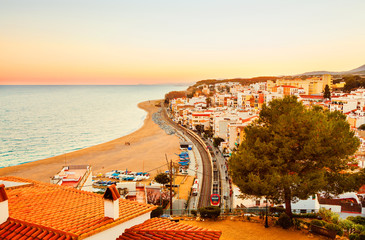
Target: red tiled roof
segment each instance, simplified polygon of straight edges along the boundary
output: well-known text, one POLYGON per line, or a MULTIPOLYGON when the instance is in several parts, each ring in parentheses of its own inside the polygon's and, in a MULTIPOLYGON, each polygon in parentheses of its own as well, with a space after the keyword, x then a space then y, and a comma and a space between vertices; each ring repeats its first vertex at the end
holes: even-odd
POLYGON ((210 116, 210 114, 208 113, 193 113, 192 116, 210 116))
POLYGON ((287 85, 281 85, 281 87, 290 88, 296 88, 298 87, 287 85))
POLYGON ((178 223, 165 219, 157 218, 153 218, 148 220, 141 224, 137 225, 125 230, 125 232, 116 240, 147 239, 169 239, 173 240, 177 239, 182 240, 199 239, 214 240, 218 240, 222 233, 221 231, 211 230, 185 224, 178 223))
POLYGON ((7 195, 5 191, 5 186, 4 184, 0 184, 0 202, 6 201, 8 199, 7 195))
POLYGON ((45 228, 41 226, 38 226, 30 224, 9 218, 7 221, 0 225, 0 240, 7 239, 31 240, 48 239, 66 240, 77 239, 77 236, 73 234, 68 234, 64 232, 49 228, 45 228))
POLYGON ((114 184, 110 186, 109 185, 105 192, 103 196, 104 199, 107 199, 115 201, 116 200, 120 198, 120 195, 115 185, 114 184))
POLYGON ((301 98, 305 98, 318 99, 323 99, 323 96, 311 95, 300 95, 301 98))
MULTIPOLYGON (((45 230, 49 230, 56 233, 63 232, 69 235, 74 235, 83 238, 90 236, 122 223, 136 217, 149 212, 156 208, 155 206, 130 201, 122 199, 119 200, 119 218, 114 221, 112 218, 104 217, 104 201, 101 195, 71 188, 54 185, 16 177, 0 177, 0 180, 34 183, 33 184, 15 188, 7 188, 6 193, 8 197, 10 220, 18 223, 23 222, 27 225, 38 226, 45 230)), ((4 229, 0 225, 0 231, 4 229)))

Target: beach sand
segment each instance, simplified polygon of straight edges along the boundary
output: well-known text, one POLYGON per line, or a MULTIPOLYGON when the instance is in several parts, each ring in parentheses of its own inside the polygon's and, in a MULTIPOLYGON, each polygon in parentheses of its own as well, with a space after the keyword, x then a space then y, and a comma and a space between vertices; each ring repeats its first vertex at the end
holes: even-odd
POLYGON ((179 138, 175 135, 168 135, 156 124, 152 121, 152 114, 159 109, 155 105, 160 101, 146 101, 137 105, 148 113, 143 126, 135 132, 120 138, 111 141, 87 148, 65 154, 41 160, 20 165, 3 168, 0 169, 0 176, 17 176, 45 182, 49 182, 51 177, 59 172, 64 165, 92 165, 93 175, 119 169, 117 170, 144 171, 144 172, 156 169, 150 172, 153 175, 160 171, 168 170, 166 163, 165 154, 167 154, 168 159, 177 160, 178 156, 173 153, 179 153, 179 138), (125 145, 127 141, 131 145, 125 145))

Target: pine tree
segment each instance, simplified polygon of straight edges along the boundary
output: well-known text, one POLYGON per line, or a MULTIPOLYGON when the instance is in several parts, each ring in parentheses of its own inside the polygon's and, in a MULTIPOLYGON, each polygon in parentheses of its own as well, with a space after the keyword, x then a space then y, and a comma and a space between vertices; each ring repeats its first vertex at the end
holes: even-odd
POLYGON ((329 86, 326 84, 323 95, 324 99, 331 99, 331 94, 329 86))
POLYGON ((297 199, 306 199, 310 196, 324 190, 328 193, 338 194, 343 192, 356 190, 364 183, 363 172, 351 173, 351 165, 354 161, 349 156, 355 153, 359 145, 359 140, 350 129, 345 116, 339 112, 330 112, 319 107, 308 109, 293 96, 288 96, 283 99, 272 100, 268 106, 264 106, 257 121, 245 128, 245 139, 236 152, 232 154, 229 163, 229 167, 233 182, 239 187, 242 193, 259 197, 265 197, 276 201, 285 202, 287 215, 291 216, 291 201, 297 199))

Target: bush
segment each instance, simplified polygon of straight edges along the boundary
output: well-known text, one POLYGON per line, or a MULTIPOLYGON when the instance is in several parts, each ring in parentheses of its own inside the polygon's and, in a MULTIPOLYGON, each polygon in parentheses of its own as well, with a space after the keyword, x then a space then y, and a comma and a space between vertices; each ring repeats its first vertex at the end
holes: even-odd
POLYGON ((191 214, 195 217, 197 216, 197 211, 195 210, 191 210, 191 214))
POLYGON ((311 218, 315 219, 319 216, 318 215, 317 213, 305 213, 303 214, 293 214, 292 217, 295 218, 311 218))
POLYGON ((316 226, 321 227, 325 226, 326 223, 324 221, 315 219, 311 221, 310 224, 316 226))
POLYGON ((293 219, 293 225, 295 228, 296 229, 300 229, 302 224, 304 221, 300 219, 293 219))
POLYGON ((212 206, 210 207, 200 208, 199 211, 201 217, 204 218, 210 218, 215 219, 219 216, 221 211, 220 207, 212 206))
POLYGON ((349 235, 349 240, 365 240, 365 234, 364 232, 362 233, 354 233, 349 235))
POLYGON ((166 184, 171 181, 170 180, 170 179, 168 174, 166 173, 160 173, 153 179, 158 183, 162 184, 166 184))
POLYGON ((158 207, 152 211, 151 214, 151 218, 160 217, 163 213, 163 209, 162 207, 158 207))
POLYGON ((359 126, 358 129, 361 130, 365 130, 365 124, 363 124, 359 126))
POLYGON ((351 233, 351 231, 354 227, 354 223, 352 221, 345 219, 346 220, 342 220, 339 222, 339 226, 341 227, 348 232, 351 233))
POLYGON ((355 223, 356 224, 358 224, 365 225, 365 217, 358 216, 354 217, 355 216, 351 216, 347 217, 347 220, 349 220, 355 223))
POLYGON ((339 215, 338 214, 324 208, 320 208, 319 212, 318 213, 319 216, 322 217, 323 220, 334 223, 338 223, 339 217, 339 215))
POLYGON ((337 235, 341 236, 343 235, 343 231, 341 227, 338 225, 333 223, 330 223, 326 224, 325 228, 331 230, 335 231, 337 235))
POLYGON ((355 232, 360 233, 365 232, 365 226, 364 226, 360 224, 355 224, 354 226, 355 232))
POLYGON ((225 140, 219 137, 217 138, 213 138, 213 143, 214 147, 218 147, 222 141, 223 143, 224 141, 225 140))
POLYGON ((162 208, 165 209, 168 205, 170 202, 169 200, 165 199, 163 199, 162 202, 162 208))
POLYGON ((269 209, 270 213, 279 213, 279 214, 286 211, 285 210, 283 207, 270 207, 269 209))
POLYGON ((286 213, 282 213, 279 217, 278 219, 278 223, 283 229, 287 229, 291 227, 293 224, 291 219, 286 213))

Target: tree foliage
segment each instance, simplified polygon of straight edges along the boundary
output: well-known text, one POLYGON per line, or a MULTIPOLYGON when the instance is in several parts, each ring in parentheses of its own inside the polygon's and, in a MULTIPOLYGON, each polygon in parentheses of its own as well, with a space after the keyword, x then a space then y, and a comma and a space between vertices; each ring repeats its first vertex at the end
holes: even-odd
POLYGON ((186 91, 172 91, 166 94, 165 95, 165 99, 170 100, 176 98, 181 98, 186 97, 187 94, 186 91))
POLYGON ((207 108, 211 107, 212 103, 211 105, 212 101, 211 103, 211 99, 212 98, 208 97, 206 99, 206 104, 207 108))
POLYGON ((355 153, 359 145, 359 141, 355 136, 346 120, 346 116, 337 111, 333 112, 326 111, 319 107, 307 109, 293 96, 288 96, 283 99, 277 99, 270 102, 268 106, 264 105, 258 120, 244 129, 246 138, 237 151, 233 153, 229 163, 233 181, 240 189, 242 193, 275 200, 285 202, 287 215, 291 216, 291 201, 297 199, 306 199, 310 196, 321 191, 336 194, 357 189, 364 183, 362 172, 357 174, 349 172, 352 160, 349 156, 355 153))
POLYGON ((355 75, 350 75, 352 76, 347 76, 343 77, 343 81, 346 83, 343 90, 349 92, 352 90, 356 89, 360 87, 365 87, 365 79, 364 79, 359 76, 355 75))
POLYGON ((199 208, 199 212, 201 217, 204 218, 210 218, 215 219, 219 216, 221 211, 220 207, 214 206, 208 206, 210 207, 199 208))
POLYGON ((170 182, 170 179, 167 173, 159 173, 158 176, 157 174, 155 178, 154 178, 157 183, 164 184, 168 184, 166 183, 170 182))
POLYGON ((331 99, 331 94, 329 86, 326 84, 324 91, 323 96, 325 99, 331 99))
POLYGON ((358 129, 361 130, 365 130, 365 124, 363 124, 359 126, 358 129))
POLYGON ((222 141, 223 143, 224 141, 225 140, 219 137, 213 139, 213 143, 214 147, 218 147, 222 141))
POLYGON ((159 206, 160 207, 155 208, 157 209, 152 210, 151 214, 150 215, 151 218, 160 217, 163 213, 163 208, 159 206))

